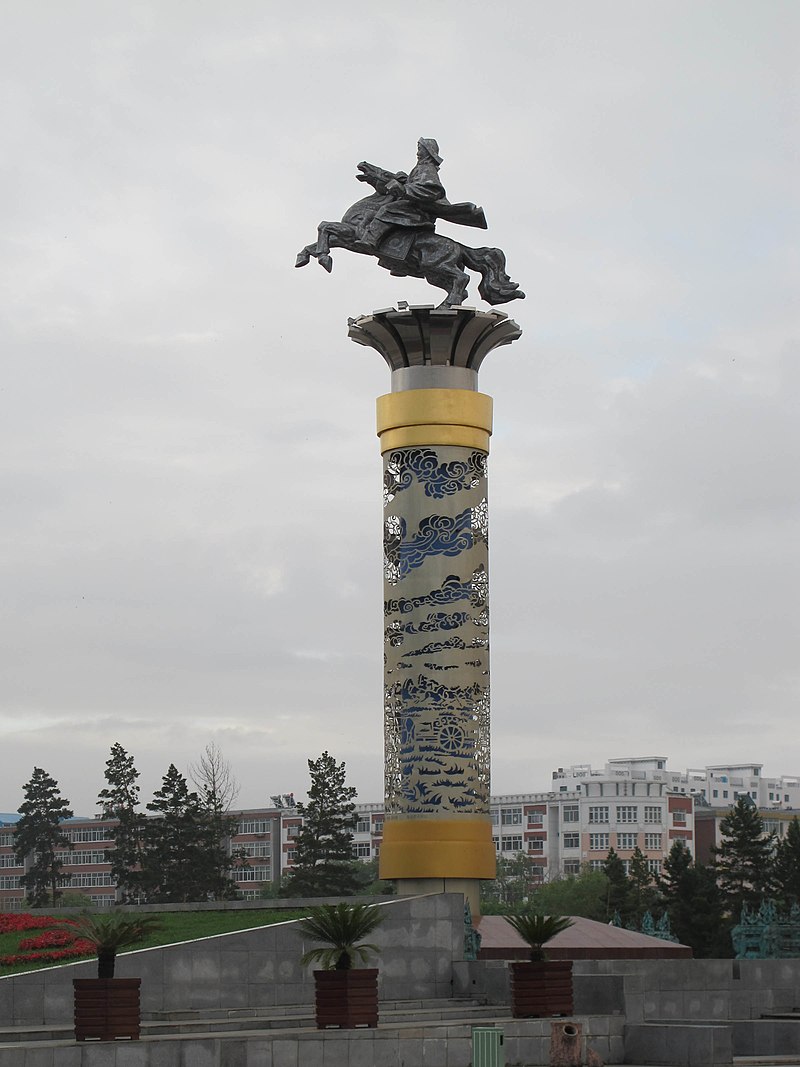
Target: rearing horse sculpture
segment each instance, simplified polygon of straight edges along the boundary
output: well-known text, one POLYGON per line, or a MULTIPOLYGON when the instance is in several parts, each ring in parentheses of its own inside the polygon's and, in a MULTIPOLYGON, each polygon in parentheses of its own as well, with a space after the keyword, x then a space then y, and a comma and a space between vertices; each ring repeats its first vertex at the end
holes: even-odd
POLYGON ((466 299, 469 280, 465 267, 480 274, 479 294, 492 306, 525 297, 506 272, 505 256, 500 249, 490 247, 472 248, 435 232, 435 219, 442 218, 455 223, 486 228, 483 210, 470 203, 449 204, 438 178, 438 168, 442 161, 435 140, 422 138, 418 146, 418 162, 410 174, 389 172, 366 162, 358 163, 358 180, 368 183, 376 191, 349 208, 340 222, 323 222, 319 225, 317 241, 304 247, 297 256, 296 267, 306 266, 313 256, 326 271, 332 270, 331 248, 341 247, 358 253, 377 257, 379 264, 396 276, 410 276, 424 279, 447 294, 440 307, 459 306, 466 299))

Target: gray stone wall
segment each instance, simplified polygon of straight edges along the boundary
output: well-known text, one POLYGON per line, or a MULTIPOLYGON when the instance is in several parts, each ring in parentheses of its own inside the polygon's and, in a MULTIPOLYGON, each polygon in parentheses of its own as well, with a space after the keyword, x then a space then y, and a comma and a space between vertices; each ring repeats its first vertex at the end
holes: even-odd
POLYGON ((800 960, 679 960, 643 960, 576 961, 574 969, 576 977, 576 993, 579 979, 612 976, 621 977, 623 982, 624 1010, 629 1023, 643 1023, 677 1021, 706 1022, 759 1019, 763 1013, 795 1011, 800 1003, 800 960))
MULTIPOLYGON (((314 1003, 313 969, 300 966, 300 955, 314 944, 298 936, 296 922, 287 922, 267 927, 215 936, 184 944, 121 954, 117 960, 117 977, 141 977, 143 1013, 187 1009, 254 1007, 314 1003)), ((451 996, 452 963, 463 957, 463 897, 459 894, 439 894, 380 903, 388 917, 369 939, 381 949, 376 965, 380 968, 379 992, 382 999, 425 999, 451 996)), ((73 1017, 72 978, 96 977, 95 962, 63 966, 0 979, 0 1019, 12 1026, 59 1024, 73 1017)))

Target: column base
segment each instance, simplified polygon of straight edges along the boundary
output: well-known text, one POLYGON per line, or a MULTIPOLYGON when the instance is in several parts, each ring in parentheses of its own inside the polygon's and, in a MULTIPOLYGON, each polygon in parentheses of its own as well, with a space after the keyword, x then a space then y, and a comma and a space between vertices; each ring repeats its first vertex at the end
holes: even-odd
POLYGON ((417 895, 435 893, 462 893, 469 904, 473 920, 480 916, 480 880, 476 879, 442 878, 404 878, 394 880, 399 895, 417 895))

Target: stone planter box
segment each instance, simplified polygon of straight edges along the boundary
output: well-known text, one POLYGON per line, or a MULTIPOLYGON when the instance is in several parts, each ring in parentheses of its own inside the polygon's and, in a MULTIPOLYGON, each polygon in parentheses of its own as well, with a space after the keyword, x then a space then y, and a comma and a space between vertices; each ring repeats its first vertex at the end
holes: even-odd
POLYGON ((374 1028, 378 1026, 378 992, 377 988, 378 968, 373 969, 327 970, 314 971, 315 990, 316 1023, 318 1030, 330 1027, 351 1028, 362 1026, 374 1028))
POLYGON ((113 979, 73 979, 75 1035, 77 1041, 129 1039, 138 1040, 140 1036, 140 979, 117 978, 113 979))
POLYGON ((573 1014, 572 960, 543 961, 511 963, 509 967, 512 1014, 516 1018, 537 1017, 573 1014))

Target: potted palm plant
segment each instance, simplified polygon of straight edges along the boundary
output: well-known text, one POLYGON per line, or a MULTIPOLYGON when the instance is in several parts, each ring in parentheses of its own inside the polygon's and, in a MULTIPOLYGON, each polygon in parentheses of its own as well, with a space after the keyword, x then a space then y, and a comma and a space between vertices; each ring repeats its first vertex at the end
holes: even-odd
POLYGON ((302 957, 303 965, 318 961, 323 969, 314 970, 316 1024, 319 1029, 334 1026, 349 1028, 360 1026, 377 1027, 378 1017, 377 968, 354 968, 354 961, 366 962, 370 953, 378 953, 378 947, 363 940, 383 921, 384 915, 376 905, 341 903, 334 905, 322 905, 312 909, 309 917, 300 921, 298 933, 323 944, 305 952, 302 957))
POLYGON ((138 916, 124 913, 93 915, 87 913, 70 922, 78 937, 91 943, 95 948, 98 964, 98 975, 96 979, 73 979, 76 1040, 114 1040, 118 1038, 138 1039, 140 1032, 140 978, 114 978, 116 954, 119 950, 140 942, 148 933, 158 928, 159 920, 153 915, 138 916))
POLYGON ((548 960, 545 945, 554 937, 574 924, 569 917, 544 916, 528 910, 507 916, 507 920, 527 943, 530 949, 530 960, 526 962, 513 962, 510 966, 510 979, 512 1014, 516 1018, 569 1014, 573 1014, 572 960, 548 960))

